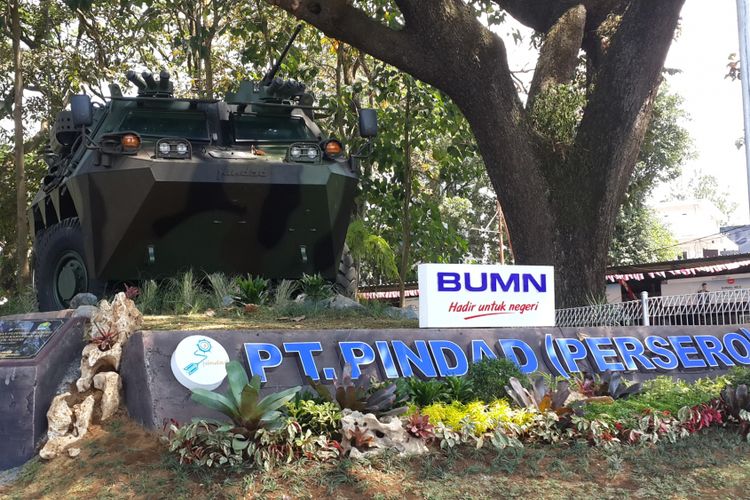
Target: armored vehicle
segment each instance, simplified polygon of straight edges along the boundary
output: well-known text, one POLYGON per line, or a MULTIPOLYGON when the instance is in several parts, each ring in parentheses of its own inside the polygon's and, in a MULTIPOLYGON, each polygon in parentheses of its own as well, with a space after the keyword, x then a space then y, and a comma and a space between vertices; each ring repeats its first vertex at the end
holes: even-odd
MULTIPOLYGON (((34 282, 41 311, 65 308, 76 294, 88 291, 100 296, 114 283, 163 278, 191 268, 202 271, 260 275, 272 279, 293 279, 315 272, 350 289, 354 274, 350 256, 342 254, 357 182, 358 154, 347 156, 340 141, 327 137, 314 121, 317 116, 313 97, 301 83, 274 78, 289 44, 275 65, 261 81, 242 81, 237 92, 227 95, 225 100, 174 98, 169 74, 162 70, 158 80, 149 72, 127 74, 128 80, 138 88, 138 97, 125 97, 117 85, 110 85, 111 96, 104 105, 93 105, 87 95, 72 96, 70 110, 60 112, 52 129, 47 175, 28 212, 34 241, 34 282)), ((360 136, 371 138, 378 132, 375 111, 360 110, 360 136)))

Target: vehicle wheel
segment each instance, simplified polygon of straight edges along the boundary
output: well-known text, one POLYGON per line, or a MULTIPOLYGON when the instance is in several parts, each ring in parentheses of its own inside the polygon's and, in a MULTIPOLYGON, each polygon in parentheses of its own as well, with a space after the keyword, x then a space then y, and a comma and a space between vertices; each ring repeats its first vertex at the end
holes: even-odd
POLYGON ((338 292, 347 297, 356 300, 356 293, 358 282, 358 278, 357 271, 354 260, 347 246, 345 244, 343 251, 337 275, 336 286, 338 292))
POLYGON ((68 307, 71 299, 78 293, 90 292, 100 298, 105 290, 107 283, 93 279, 90 268, 86 263, 84 255, 83 238, 78 218, 70 218, 48 228, 35 238, 34 281, 40 311, 48 311, 64 309, 68 307))

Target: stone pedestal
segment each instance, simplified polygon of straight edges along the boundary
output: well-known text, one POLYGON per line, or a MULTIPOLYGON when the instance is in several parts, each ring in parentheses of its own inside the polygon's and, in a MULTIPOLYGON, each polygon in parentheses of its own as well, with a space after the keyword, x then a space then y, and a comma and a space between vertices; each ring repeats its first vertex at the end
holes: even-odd
POLYGON ((73 311, 65 311, 1 317, 0 323, 18 321, 35 322, 37 328, 40 322, 49 322, 55 327, 46 338, 39 340, 31 349, 15 350, 9 346, 13 343, 0 344, 0 370, 0 470, 8 469, 22 464, 34 456, 36 446, 47 430, 47 413, 58 386, 67 368, 79 355, 84 344, 83 335, 84 318, 71 318, 73 311))

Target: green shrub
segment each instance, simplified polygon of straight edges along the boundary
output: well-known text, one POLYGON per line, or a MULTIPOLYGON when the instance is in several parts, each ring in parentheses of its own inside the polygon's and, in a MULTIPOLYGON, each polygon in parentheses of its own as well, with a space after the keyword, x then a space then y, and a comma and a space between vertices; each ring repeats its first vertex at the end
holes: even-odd
POLYGON ((400 392, 406 395, 410 401, 420 407, 424 407, 440 401, 446 401, 448 398, 445 385, 440 380, 421 380, 415 377, 413 377, 400 382, 400 392))
POLYGON ((444 389, 446 398, 445 399, 446 402, 458 401, 464 403, 471 401, 474 397, 473 385, 469 379, 465 377, 448 377, 443 379, 444 389))
POLYGON ((726 377, 728 383, 734 386, 745 385, 750 387, 750 367, 741 366, 737 366, 732 368, 729 372, 726 377))
POLYGON ((239 293, 238 299, 245 304, 251 304, 262 305, 266 303, 268 296, 268 289, 269 281, 260 277, 254 277, 250 275, 246 278, 238 278, 236 281, 239 293))
POLYGON ((333 295, 333 287, 329 282, 318 273, 312 275, 304 274, 300 280, 301 289, 308 300, 315 302, 325 299, 333 295))
POLYGON ((516 364, 509 360, 505 359, 490 359, 486 358, 471 365, 467 377, 473 388, 474 394, 477 398, 486 401, 491 401, 508 397, 505 388, 509 383, 512 376, 521 380, 525 380, 525 378, 516 364))
POLYGON ((719 397, 720 391, 726 384, 726 377, 719 377, 715 379, 706 378, 697 380, 691 383, 680 379, 673 379, 667 376, 661 376, 643 383, 643 393, 624 399, 617 400, 611 404, 587 404, 584 410, 585 417, 592 419, 606 417, 619 421, 633 420, 640 417, 645 411, 668 412, 675 417, 682 407, 692 407, 719 397))
POLYGON ((331 435, 337 433, 342 415, 338 406, 332 402, 323 402, 319 403, 313 400, 303 400, 291 402, 287 404, 289 416, 293 418, 299 423, 303 430, 309 430, 316 435, 331 435))

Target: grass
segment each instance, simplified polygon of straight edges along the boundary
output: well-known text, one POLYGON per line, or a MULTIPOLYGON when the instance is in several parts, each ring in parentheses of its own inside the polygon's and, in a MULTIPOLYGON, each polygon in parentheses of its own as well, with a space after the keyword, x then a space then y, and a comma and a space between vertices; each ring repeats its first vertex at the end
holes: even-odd
POLYGON ((722 429, 712 429, 673 444, 664 442, 650 447, 623 447, 607 451, 580 443, 562 446, 532 446, 504 451, 463 449, 450 455, 435 452, 423 457, 401 458, 389 453, 358 462, 346 459, 328 463, 298 461, 268 473, 250 472, 227 474, 195 470, 181 465, 165 451, 155 435, 147 432, 120 414, 113 422, 93 428, 81 447, 81 455, 75 460, 64 457, 48 462, 35 459, 28 463, 14 483, 0 487, 1 498, 367 498, 390 499, 413 498, 445 499, 462 498, 718 498, 748 498, 746 483, 750 475, 750 444, 743 443, 736 434, 722 429))
POLYGON ((253 313, 246 314, 242 313, 214 314, 199 313, 188 315, 145 315, 143 330, 203 330, 226 329, 232 330, 247 329, 354 329, 411 328, 417 328, 418 320, 393 319, 367 307, 363 310, 357 311, 318 309, 314 307, 291 303, 279 310, 266 307, 262 307, 253 313))

